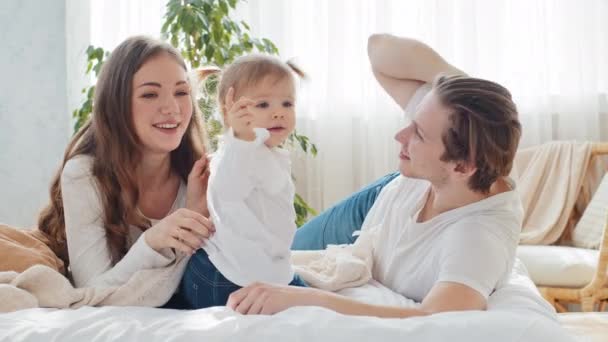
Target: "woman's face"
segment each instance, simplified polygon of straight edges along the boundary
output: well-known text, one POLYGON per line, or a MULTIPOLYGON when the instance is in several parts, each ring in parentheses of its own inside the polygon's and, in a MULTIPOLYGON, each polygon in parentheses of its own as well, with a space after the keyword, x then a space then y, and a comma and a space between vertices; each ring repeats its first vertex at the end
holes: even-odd
POLYGON ((145 62, 133 77, 132 90, 131 109, 135 131, 140 141, 144 153, 168 153, 176 149, 180 144, 190 122, 193 111, 190 85, 187 78, 187 73, 173 57, 166 53, 161 53, 145 62))

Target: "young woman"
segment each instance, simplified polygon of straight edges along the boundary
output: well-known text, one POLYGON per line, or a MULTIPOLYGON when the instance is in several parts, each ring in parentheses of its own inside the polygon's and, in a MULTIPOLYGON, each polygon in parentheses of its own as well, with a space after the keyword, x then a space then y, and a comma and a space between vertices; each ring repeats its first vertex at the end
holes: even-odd
POLYGON ((215 230, 207 217, 206 200, 207 164, 204 135, 184 61, 178 52, 168 44, 157 40, 139 36, 127 39, 118 46, 104 64, 97 81, 92 117, 73 138, 67 147, 62 164, 51 186, 51 201, 39 217, 39 226, 50 238, 52 247, 70 268, 73 281, 77 287, 93 286, 98 287, 113 286, 125 283, 136 271, 164 265, 176 250, 192 255, 215 230))

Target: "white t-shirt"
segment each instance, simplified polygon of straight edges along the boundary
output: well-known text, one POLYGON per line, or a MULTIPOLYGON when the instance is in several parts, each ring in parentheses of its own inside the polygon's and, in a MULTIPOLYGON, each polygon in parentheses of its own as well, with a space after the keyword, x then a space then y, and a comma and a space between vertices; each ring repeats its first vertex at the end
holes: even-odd
POLYGON ((290 261, 291 255, 290 249, 296 228, 293 201, 295 190, 291 177, 289 151, 278 148, 269 148, 263 143, 269 136, 268 130, 255 128, 256 138, 252 143, 235 138, 231 129, 225 134, 218 150, 211 160, 210 167, 211 171, 207 196, 209 209, 216 231, 204 248, 215 267, 230 281, 242 287, 257 281, 285 285, 292 281, 294 274, 290 261))
MULTIPOLYGON (((71 274, 76 287, 105 287, 122 285, 127 282, 134 273, 140 270, 164 267, 172 261, 172 252, 168 249, 161 254, 152 249, 146 242, 141 230, 134 226, 129 227, 129 234, 127 238, 128 252, 119 262, 113 265, 104 227, 102 202, 98 194, 98 188, 91 172, 93 158, 89 156, 77 156, 66 163, 61 176, 61 188, 63 201, 66 235, 71 274)), ((182 181, 170 213, 185 206, 186 190, 186 184, 182 181)), ((150 220, 153 226, 158 220, 150 220)))
POLYGON ((363 230, 380 226, 380 232, 374 246, 373 278, 386 286, 408 298, 421 302, 435 284, 439 282, 453 282, 463 284, 474 289, 487 299, 499 282, 510 275, 513 264, 523 217, 523 209, 513 181, 509 180, 513 190, 498 194, 472 204, 445 212, 423 223, 416 223, 418 215, 426 199, 430 186, 428 181, 399 176, 384 187, 367 216, 363 225, 363 230))

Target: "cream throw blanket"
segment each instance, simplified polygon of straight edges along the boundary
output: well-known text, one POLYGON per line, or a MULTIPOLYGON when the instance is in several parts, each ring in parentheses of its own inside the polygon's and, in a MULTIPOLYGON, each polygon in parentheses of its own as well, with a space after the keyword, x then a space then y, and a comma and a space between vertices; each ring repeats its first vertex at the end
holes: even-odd
POLYGON ((295 270, 310 286, 330 291, 337 291, 346 288, 361 286, 365 284, 372 278, 373 250, 374 241, 381 227, 373 227, 358 232, 360 235, 353 245, 329 245, 326 250, 310 251, 293 251, 291 260, 295 270))
POLYGON ((178 255, 163 268, 140 270, 131 277, 128 282, 118 287, 98 288, 74 288, 67 278, 55 270, 45 265, 35 265, 21 273, 13 272, 0 272, 0 312, 7 312, 36 307, 59 308, 78 308, 82 306, 103 306, 107 305, 120 306, 141 306, 156 307, 161 306, 168 301, 177 288, 188 259, 182 255, 178 255))
POLYGON ((591 155, 591 143, 561 142, 552 142, 541 145, 520 150, 516 156, 511 176, 517 183, 525 213, 520 243, 525 244, 548 245, 557 241, 567 226, 569 217, 580 193, 581 188, 591 155))
MULTIPOLYGON (((0 272, 0 312, 7 312, 36 307, 77 309, 82 306, 137 306, 156 307, 164 305, 176 290, 189 258, 178 253, 165 267, 138 271, 123 285, 117 287, 99 288, 75 288, 66 277, 48 266, 36 265, 21 273, 13 272, 0 272)), ((355 244, 346 246, 330 246, 326 251, 293 251, 292 260, 297 273, 311 286, 331 291, 363 285, 371 279, 372 251, 372 240, 376 230, 370 230, 362 233, 355 244)))

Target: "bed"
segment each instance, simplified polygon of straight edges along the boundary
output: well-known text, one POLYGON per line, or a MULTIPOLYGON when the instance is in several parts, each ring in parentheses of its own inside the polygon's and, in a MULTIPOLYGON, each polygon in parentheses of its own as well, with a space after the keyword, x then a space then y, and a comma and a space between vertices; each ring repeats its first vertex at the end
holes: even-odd
MULTIPOLYGON (((562 316, 558 319, 551 307, 539 296, 520 295, 533 286, 529 278, 523 274, 510 280, 510 285, 496 291, 489 302, 487 311, 441 313, 431 316, 406 319, 382 319, 371 317, 355 317, 342 315, 326 309, 315 307, 296 307, 273 316, 242 316, 224 307, 219 307, 190 311, 185 311, 139 307, 82 307, 74 310, 38 308, 0 314, 0 341, 144 341, 148 342, 165 341, 332 341, 402 341, 406 338, 412 341, 466 341, 477 342, 546 341, 563 342, 586 341, 608 341, 601 339, 603 332, 587 321, 585 316, 562 316)), ((341 294, 372 303, 381 303, 406 306, 417 305, 412 301, 400 296, 373 281, 363 287, 341 290, 341 294)), ((598 315, 596 323, 608 322, 606 316, 598 315)))
MULTIPOLYGON (((187 311, 141 307, 120 307, 116 306, 96 307, 85 306, 75 309, 36 308, 0 314, 0 341, 144 341, 148 342, 165 341, 333 341, 402 341, 406 338, 412 341, 468 341, 472 342, 533 341, 569 342, 584 341, 608 341, 608 314, 562 314, 558 317, 554 310, 538 293, 523 264, 517 259, 511 275, 489 298, 487 311, 452 312, 406 319, 386 319, 346 316, 318 307, 295 307, 273 316, 244 316, 224 307, 187 311)), ((411 307, 417 304, 372 280, 364 286, 338 291, 343 295, 370 303, 411 307)))
POLYGON ((240 316, 223 307, 187 311, 134 307, 83 307, 75 310, 31 309, 3 315, 0 321, 0 337, 2 341, 144 341, 148 342, 163 341, 330 341, 403 341, 404 337, 412 341, 518 341, 577 341, 563 331, 556 322, 539 316, 522 315, 516 312, 500 311, 457 313, 443 313, 428 317, 412 318, 407 320, 344 316, 322 308, 310 307, 293 308, 274 316, 240 316))
POLYGON ((608 312, 575 312, 571 313, 564 313, 557 315, 561 326, 565 328, 571 335, 577 338, 577 341, 600 342, 604 342, 608 341, 608 312))

